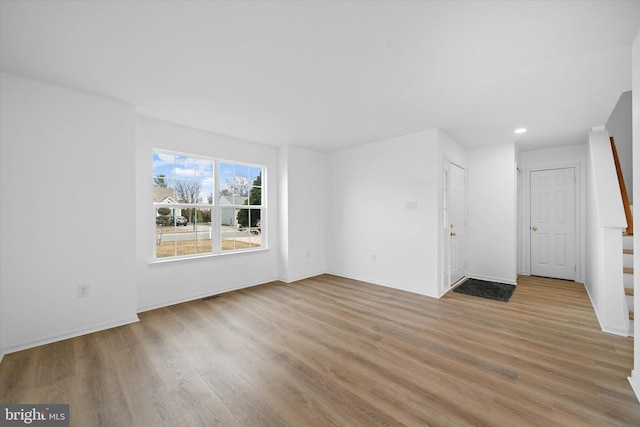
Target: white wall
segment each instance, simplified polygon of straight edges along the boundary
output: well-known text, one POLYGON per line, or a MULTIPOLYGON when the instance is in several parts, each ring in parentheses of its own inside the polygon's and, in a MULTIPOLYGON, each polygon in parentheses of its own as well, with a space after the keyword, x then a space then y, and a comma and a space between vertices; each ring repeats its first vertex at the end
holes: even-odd
POLYGON ((443 160, 446 159, 466 168, 466 149, 437 128, 426 131, 386 140, 328 154, 326 171, 327 185, 327 272, 435 297, 443 295, 441 240, 444 234, 442 211, 443 160), (407 202, 416 202, 416 210, 407 209, 407 202))
POLYGON ((520 274, 530 275, 530 235, 529 231, 530 223, 530 173, 536 170, 572 167, 576 168, 576 241, 577 281, 584 282, 585 272, 585 248, 583 243, 585 238, 585 176, 587 153, 587 144, 583 144, 520 152, 518 165, 521 171, 522 184, 521 189, 522 195, 519 215, 521 220, 521 227, 520 231, 522 236, 520 248, 520 274))
MULTIPOLYGON (((640 32, 638 32, 632 46, 632 107, 633 145, 640 148, 640 32)), ((634 321, 635 332, 634 347, 634 369, 629 379, 636 395, 640 401, 640 339, 637 338, 640 336, 640 318, 634 321)), ((634 189, 634 200, 640 200, 640 150, 637 149, 633 151, 633 168, 635 172, 633 175, 634 189)), ((640 313, 640 274, 634 274, 634 313, 640 313)), ((640 249, 634 251, 634 271, 640 272, 640 249)), ((636 232, 634 235, 634 248, 640 248, 640 233, 636 232)), ((636 206, 633 212, 639 212, 636 206)))
POLYGON ((0 285, 1 349, 5 353, 113 326, 136 321, 135 241, 135 153, 134 146, 135 112, 133 106, 2 73, 0 77, 0 156, 1 160, 0 201, 0 285), (89 285, 89 297, 77 298, 78 285, 89 285))
MULTIPOLYGON (((467 149, 442 131, 438 129, 437 132, 439 156, 461 167, 466 168, 467 166, 467 149)), ((440 191, 439 194, 443 195, 440 191)), ((442 170, 442 164, 440 169, 442 170)))
POLYGON ((272 147, 240 140, 146 118, 138 117, 136 128, 136 173, 137 207, 136 222, 137 256, 138 307, 140 311, 275 280, 278 276, 278 150, 272 147), (154 213, 152 206, 152 152, 154 148, 178 151, 185 153, 214 157, 227 160, 257 164, 266 166, 267 214, 265 233, 269 250, 243 253, 225 254, 217 256, 153 263, 153 252, 155 225, 152 220, 154 213))
POLYGON ((325 190, 325 154, 297 147, 287 146, 279 149, 280 205, 280 267, 279 276, 281 280, 289 282, 324 273, 326 269, 326 213, 325 190))
POLYGON ((468 276, 488 280, 512 284, 516 284, 516 179, 515 148, 514 143, 475 148, 467 150, 468 168, 468 230, 469 240, 468 251, 469 255, 468 276))
POLYGON ((438 174, 442 162, 438 154, 438 130, 435 129, 327 154, 327 270, 331 273, 427 295, 438 296, 439 266, 438 242, 440 230, 438 204, 440 181, 438 174), (417 210, 407 210, 406 202, 416 202, 417 210))
MULTIPOLYGON (((586 208, 585 263, 585 285, 595 310, 598 305, 604 305, 604 290, 599 284, 604 284, 604 265, 601 256, 604 236, 600 228, 596 193, 595 188, 594 168, 591 159, 592 155, 590 145, 587 145, 587 151, 588 161, 586 165, 586 198, 585 202, 586 208)), ((599 319, 602 317, 598 314, 599 319)))
POLYGON ((589 148, 590 158, 589 158, 594 176, 594 188, 597 204, 599 222, 599 226, 604 227, 617 227, 626 228, 626 218, 624 212, 622 199, 619 188, 619 184, 613 156, 609 139, 609 133, 605 130, 593 131, 589 133, 589 148))
POLYGON ((602 330, 607 332, 626 336, 628 331, 628 317, 625 307, 622 266, 622 233, 626 223, 608 132, 603 130, 589 132, 589 141, 587 153, 587 172, 586 205, 587 211, 586 222, 586 257, 585 286, 590 298, 602 330))

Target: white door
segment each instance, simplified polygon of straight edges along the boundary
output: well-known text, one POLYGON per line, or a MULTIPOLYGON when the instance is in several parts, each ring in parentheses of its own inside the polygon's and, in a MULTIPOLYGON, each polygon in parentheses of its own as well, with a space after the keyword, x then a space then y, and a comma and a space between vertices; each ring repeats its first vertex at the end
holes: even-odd
POLYGON ((530 242, 531 246, 531 275, 571 280, 575 280, 576 274, 575 249, 575 168, 565 168, 549 170, 532 171, 530 176, 531 196, 530 242))
POLYGON ((466 181, 464 169, 452 163, 446 162, 445 167, 445 240, 447 240, 445 247, 448 251, 445 257, 445 262, 449 262, 444 268, 448 273, 448 282, 450 286, 456 283, 466 275, 466 268, 467 264, 466 253, 466 181))

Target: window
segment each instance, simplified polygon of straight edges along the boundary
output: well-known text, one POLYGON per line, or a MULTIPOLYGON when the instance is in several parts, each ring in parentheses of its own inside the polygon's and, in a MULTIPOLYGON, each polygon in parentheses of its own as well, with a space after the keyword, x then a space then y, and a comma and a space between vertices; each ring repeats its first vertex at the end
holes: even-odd
POLYGON ((264 247, 263 236, 264 201, 263 186, 266 167, 237 163, 155 150, 153 154, 153 204, 156 229, 155 238, 155 258, 160 259, 188 257, 250 250, 264 247))

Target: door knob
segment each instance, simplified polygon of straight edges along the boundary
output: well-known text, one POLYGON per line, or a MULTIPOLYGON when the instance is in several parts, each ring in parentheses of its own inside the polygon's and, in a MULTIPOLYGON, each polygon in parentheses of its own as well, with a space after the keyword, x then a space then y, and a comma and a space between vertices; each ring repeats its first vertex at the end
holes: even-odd
POLYGON ((451 232, 450 235, 451 237, 455 237, 456 235, 456 233, 455 232, 451 232))
POLYGON ((533 226, 532 229, 533 231, 537 231, 538 228, 535 226, 533 226))

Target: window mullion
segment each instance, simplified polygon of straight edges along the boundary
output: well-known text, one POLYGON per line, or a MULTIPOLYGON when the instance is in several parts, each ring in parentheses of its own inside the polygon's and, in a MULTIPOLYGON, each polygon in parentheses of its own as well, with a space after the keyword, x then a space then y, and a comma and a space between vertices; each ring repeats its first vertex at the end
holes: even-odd
POLYGON ((219 193, 220 183, 220 177, 219 170, 220 162, 216 159, 214 162, 214 175, 213 179, 214 183, 213 192, 212 224, 212 253, 219 254, 222 250, 222 239, 221 226, 222 222, 221 220, 222 216, 219 193))

